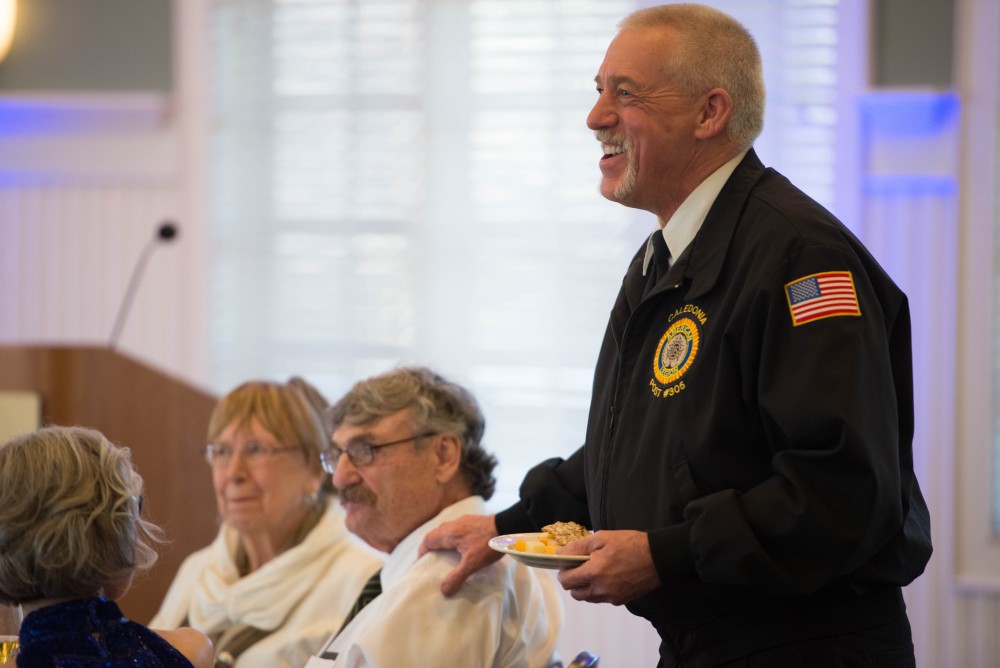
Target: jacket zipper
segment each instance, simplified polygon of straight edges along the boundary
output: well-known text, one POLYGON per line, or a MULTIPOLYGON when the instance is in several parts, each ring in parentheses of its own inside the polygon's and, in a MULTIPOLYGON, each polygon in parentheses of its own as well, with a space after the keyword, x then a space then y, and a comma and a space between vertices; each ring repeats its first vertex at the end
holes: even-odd
POLYGON ((654 288, 646 297, 641 300, 634 311, 630 313, 622 332, 621 342, 618 346, 618 351, 614 383, 614 391, 610 405, 610 412, 605 451, 600 500, 600 528, 607 529, 607 514, 606 493, 610 471, 610 464, 615 432, 615 423, 618 391, 620 378, 622 371, 622 353, 624 345, 628 338, 629 327, 638 311, 656 295, 681 287, 684 282, 678 282, 658 290, 654 288))

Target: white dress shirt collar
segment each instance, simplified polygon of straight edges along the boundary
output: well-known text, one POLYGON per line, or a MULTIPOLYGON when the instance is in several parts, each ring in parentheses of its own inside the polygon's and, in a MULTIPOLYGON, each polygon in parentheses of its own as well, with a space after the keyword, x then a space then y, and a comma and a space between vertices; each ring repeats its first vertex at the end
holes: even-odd
MULTIPOLYGON (((685 251, 700 229, 711 207, 723 187, 747 152, 743 151, 721 166, 697 186, 682 203, 663 227, 654 231, 653 234, 662 233, 671 254, 671 265, 685 251)), ((647 244, 643 267, 644 276, 653 257, 651 234, 647 244)))

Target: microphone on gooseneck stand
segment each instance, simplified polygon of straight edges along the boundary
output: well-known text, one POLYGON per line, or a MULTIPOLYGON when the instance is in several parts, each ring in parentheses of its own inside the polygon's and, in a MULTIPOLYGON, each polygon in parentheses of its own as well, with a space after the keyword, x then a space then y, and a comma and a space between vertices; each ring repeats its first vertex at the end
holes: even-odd
POLYGON ((109 341, 109 347, 113 350, 117 345, 119 337, 130 309, 133 298, 143 272, 152 254, 159 244, 171 241, 177 236, 178 229, 175 224, 169 221, 165 221, 158 227, 156 235, 145 246, 134 268, 122 303, 119 309, 109 341))

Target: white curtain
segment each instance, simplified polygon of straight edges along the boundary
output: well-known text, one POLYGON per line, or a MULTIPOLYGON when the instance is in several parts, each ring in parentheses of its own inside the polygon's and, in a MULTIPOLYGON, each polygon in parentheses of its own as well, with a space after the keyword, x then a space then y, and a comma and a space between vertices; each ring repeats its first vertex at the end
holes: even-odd
MULTIPOLYGON (((212 318, 214 387, 221 392, 249 377, 303 374, 335 399, 356 379, 404 363, 427 364, 470 386, 483 404, 489 421, 487 440, 502 459, 498 505, 513 499, 522 473, 541 458, 572 452, 581 441, 597 347, 628 259, 653 226, 652 216, 606 202, 597 194, 599 148, 584 120, 596 96, 593 79, 617 22, 640 3, 619 0, 215 0, 213 17, 212 318)), ((844 78, 837 65, 862 26, 849 24, 835 0, 714 2, 744 21, 757 37, 764 57, 769 97, 766 134, 757 142, 760 154, 825 204, 836 210, 837 138, 844 78)))

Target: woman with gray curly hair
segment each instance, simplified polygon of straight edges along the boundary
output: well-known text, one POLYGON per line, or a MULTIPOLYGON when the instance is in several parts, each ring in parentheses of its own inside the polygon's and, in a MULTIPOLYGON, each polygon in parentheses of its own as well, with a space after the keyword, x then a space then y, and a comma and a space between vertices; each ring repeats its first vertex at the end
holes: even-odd
POLYGON ((157 559, 156 545, 160 542, 160 528, 141 517, 142 479, 133 467, 129 450, 112 445, 100 432, 87 428, 50 426, 12 439, 0 449, 0 602, 20 604, 24 613, 17 664, 19 668, 48 668, 70 660, 73 666, 134 666, 146 668, 165 666, 212 666, 212 646, 206 636, 189 628, 157 632, 125 618, 114 601, 127 591, 135 574, 149 569, 157 559))

